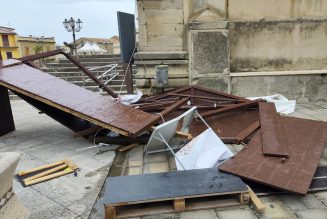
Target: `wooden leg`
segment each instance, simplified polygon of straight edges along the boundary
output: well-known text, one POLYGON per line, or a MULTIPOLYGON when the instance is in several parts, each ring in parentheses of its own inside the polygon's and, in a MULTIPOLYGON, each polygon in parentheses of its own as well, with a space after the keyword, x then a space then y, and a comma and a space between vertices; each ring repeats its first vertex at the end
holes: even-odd
POLYGON ((174 202, 174 209, 177 211, 181 211, 185 210, 185 199, 175 199, 174 202))
POLYGON ((249 186, 248 185, 250 197, 251 201, 253 204, 255 208, 259 213, 263 213, 265 211, 265 207, 264 203, 260 200, 249 186))
POLYGON ((0 86, 0 130, 0 136, 4 135, 10 132, 15 130, 15 127, 13 118, 12 111, 9 98, 9 94, 7 88, 0 86))
POLYGON ((105 206, 105 219, 113 219, 117 216, 116 214, 116 210, 114 206, 105 206))
POLYGON ((248 204, 250 200, 250 196, 249 192, 243 192, 245 193, 241 193, 239 196, 239 199, 241 204, 248 204))

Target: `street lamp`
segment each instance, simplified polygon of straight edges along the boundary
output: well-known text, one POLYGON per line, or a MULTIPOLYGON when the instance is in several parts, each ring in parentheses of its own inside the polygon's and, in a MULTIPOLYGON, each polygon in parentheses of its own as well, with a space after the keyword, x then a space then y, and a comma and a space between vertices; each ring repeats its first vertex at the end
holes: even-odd
POLYGON ((76 48, 76 42, 75 35, 75 31, 78 32, 81 30, 82 26, 82 21, 79 19, 78 18, 76 22, 72 17, 68 20, 66 18, 63 22, 63 24, 65 28, 68 32, 73 32, 73 37, 74 49, 75 55, 77 55, 76 48))

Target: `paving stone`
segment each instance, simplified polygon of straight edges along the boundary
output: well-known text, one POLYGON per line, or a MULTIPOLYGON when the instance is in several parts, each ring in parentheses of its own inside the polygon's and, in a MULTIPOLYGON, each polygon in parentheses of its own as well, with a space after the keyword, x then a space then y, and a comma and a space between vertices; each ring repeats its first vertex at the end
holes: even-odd
POLYGON ((142 167, 143 163, 142 161, 128 161, 128 162, 127 166, 130 167, 142 167))
POLYGON ((327 191, 320 191, 322 192, 318 192, 314 193, 314 196, 318 198, 316 199, 323 200, 327 201, 327 191))
POLYGON ((142 174, 142 167, 128 167, 127 170, 127 175, 138 175, 142 174))
POLYGON ((147 164, 149 165, 149 173, 154 173, 167 172, 169 171, 169 167, 167 162, 158 162, 154 163, 151 163, 147 164))
POLYGON ((315 209, 297 210, 295 211, 295 215, 300 219, 327 219, 327 210, 326 208, 324 209, 315 209))
POLYGON ((166 214, 156 215, 144 216, 140 218, 142 219, 179 219, 180 217, 178 213, 170 213, 172 214, 166 214))
POLYGON ((218 218, 221 219, 234 219, 238 218, 243 219, 257 219, 257 217, 253 212, 251 209, 236 209, 232 210, 229 210, 217 211, 218 218))
POLYGON ((128 160, 129 161, 139 161, 143 162, 143 147, 135 147, 133 148, 128 151, 127 152, 126 157, 128 160))
POLYGON ((233 146, 235 149, 236 153, 240 151, 245 147, 242 145, 233 144, 233 146))
POLYGON ((304 209, 308 209, 325 208, 325 207, 314 195, 310 194, 309 194, 305 196, 287 195, 281 195, 280 197, 287 206, 289 208, 294 211, 295 210, 304 209))
POLYGON ((327 144, 326 144, 324 149, 321 155, 319 162, 319 166, 327 166, 327 144))
POLYGON ((145 156, 144 157, 144 162, 166 162, 167 160, 167 153, 165 152, 162 153, 148 154, 145 156))
POLYGON ((173 156, 169 156, 168 160, 169 170, 170 171, 176 171, 177 170, 175 158, 173 156))
POLYGON ((78 216, 78 215, 67 209, 64 209, 62 213, 60 213, 62 214, 56 217, 53 218, 55 219, 77 219, 82 218, 78 216))
POLYGON ((32 188, 25 188, 25 190, 17 194, 17 195, 22 202, 24 206, 30 210, 30 214, 29 218, 34 219, 54 218, 61 215, 61 214, 64 210, 64 207, 39 192, 38 192, 32 188))
POLYGON ((30 209, 32 219, 37 218, 87 218, 106 178, 111 164, 116 154, 111 151, 95 155, 96 150, 74 151, 78 149, 93 145, 83 138, 73 139, 73 132, 69 130, 57 122, 45 115, 39 115, 35 109, 22 101, 13 105, 13 109, 15 120, 16 130, 8 135, 0 137, 0 150, 6 149, 2 151, 18 150, 22 155, 17 167, 16 172, 36 167, 66 158, 70 159, 78 165, 81 169, 76 177, 72 174, 67 175, 39 184, 24 188, 14 178, 13 187, 17 195, 22 201, 23 205, 30 209))
POLYGON ((282 202, 264 202, 264 203, 266 206, 265 212, 262 214, 260 216, 261 219, 281 219, 296 218, 294 214, 288 209, 285 206, 284 207, 282 202))
POLYGON ((180 218, 183 219, 200 219, 198 218, 205 219, 218 219, 216 212, 212 209, 210 209, 206 210, 194 211, 184 212, 180 213, 180 218))

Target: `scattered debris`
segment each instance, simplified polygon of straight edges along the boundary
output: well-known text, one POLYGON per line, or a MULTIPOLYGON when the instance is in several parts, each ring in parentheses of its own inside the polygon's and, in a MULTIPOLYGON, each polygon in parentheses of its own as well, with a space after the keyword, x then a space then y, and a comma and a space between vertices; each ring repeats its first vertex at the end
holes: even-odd
MULTIPOLYGON (((325 169, 317 168, 320 157, 327 141, 327 123, 282 116, 277 113, 286 114, 294 112, 296 102, 279 95, 251 98, 247 99, 195 85, 172 90, 147 97, 140 92, 135 95, 128 95, 121 97, 99 80, 73 57, 59 50, 25 57, 18 60, 4 61, 0 76, 0 90, 1 118, 5 121, 0 126, 0 135, 14 131, 14 127, 7 88, 38 109, 74 131, 74 137, 85 137, 96 145, 85 149, 113 144, 128 145, 124 147, 110 147, 121 152, 125 152, 141 144, 145 144, 145 154, 169 151, 175 156, 177 169, 186 171, 131 176, 109 177, 106 184, 105 199, 106 218, 114 218, 181 211, 244 204, 251 200, 258 212, 264 212, 265 206, 254 193, 271 194, 290 192, 303 195, 310 191, 327 189, 326 173, 325 169), (34 66, 30 61, 58 54, 63 54, 111 96, 102 96, 74 85, 52 76, 45 74, 34 66), (234 156, 224 143, 243 144, 244 148, 234 156), (225 199, 225 195, 240 196, 240 201, 236 202, 225 199), (251 188, 246 186, 239 177, 246 181, 251 188), (219 168, 209 169, 204 168, 214 167, 218 162, 219 168)), ((77 171, 78 167, 69 160, 62 161, 18 173, 17 177, 26 187, 77 171)))

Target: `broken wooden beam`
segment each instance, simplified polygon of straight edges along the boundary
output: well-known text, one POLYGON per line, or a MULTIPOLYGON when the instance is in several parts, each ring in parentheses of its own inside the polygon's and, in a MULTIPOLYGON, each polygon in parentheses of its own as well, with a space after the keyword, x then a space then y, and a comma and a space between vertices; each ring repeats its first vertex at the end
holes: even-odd
POLYGON ((288 144, 284 129, 282 124, 280 120, 280 115, 276 112, 275 103, 259 103, 260 120, 261 126, 262 149, 264 154, 268 156, 287 157, 289 156, 288 144))
POLYGON ((258 106, 258 103, 263 101, 261 100, 255 100, 253 101, 245 102, 243 103, 235 104, 222 108, 205 112, 200 115, 203 117, 203 118, 213 116, 220 113, 228 112, 233 110, 237 110, 248 107, 254 107, 258 106))

